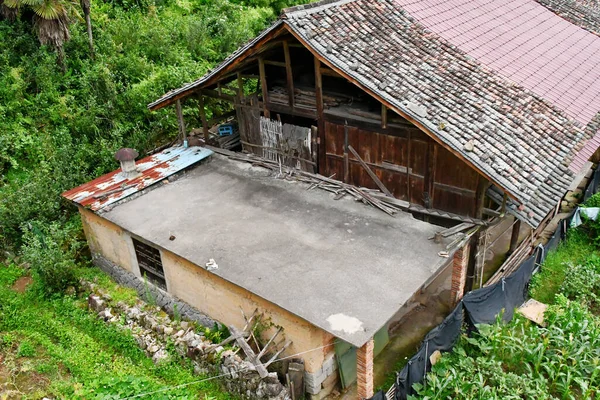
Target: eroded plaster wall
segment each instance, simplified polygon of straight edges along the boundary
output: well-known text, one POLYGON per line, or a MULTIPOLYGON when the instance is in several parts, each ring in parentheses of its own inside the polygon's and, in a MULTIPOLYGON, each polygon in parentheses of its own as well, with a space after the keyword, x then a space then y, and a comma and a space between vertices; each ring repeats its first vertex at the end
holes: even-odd
MULTIPOLYGON (((194 264, 166 250, 159 248, 167 283, 167 287, 170 294, 196 308, 210 317, 226 325, 233 325, 240 329, 245 325, 241 310, 249 317, 256 308, 263 314, 265 322, 274 324, 264 333, 267 338, 276 330, 275 326, 280 326, 284 328, 282 337, 293 342, 282 356, 310 351, 298 357, 304 359, 306 372, 311 373, 321 372, 324 360, 329 360, 334 352, 332 344, 334 340, 332 335, 262 298, 253 294, 194 264)), ((85 209, 80 209, 85 231, 92 253, 100 255, 139 277, 139 270, 129 233, 111 222, 85 209)))
POLYGON ((106 259, 139 276, 139 270, 136 263, 133 248, 133 244, 128 233, 118 226, 88 210, 81 207, 79 209, 82 220, 84 231, 92 254, 96 253, 100 254, 106 259))

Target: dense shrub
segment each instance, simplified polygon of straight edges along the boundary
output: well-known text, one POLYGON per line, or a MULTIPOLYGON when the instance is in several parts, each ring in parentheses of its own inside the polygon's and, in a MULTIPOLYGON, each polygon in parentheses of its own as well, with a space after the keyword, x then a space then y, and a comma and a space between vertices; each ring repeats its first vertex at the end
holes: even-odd
POLYGON ((41 229, 34 224, 26 231, 23 249, 23 258, 31 267, 35 280, 35 286, 44 296, 62 292, 70 286, 77 287, 76 262, 78 252, 83 246, 83 241, 77 240, 79 228, 76 223, 64 228, 55 222, 45 226, 41 229))

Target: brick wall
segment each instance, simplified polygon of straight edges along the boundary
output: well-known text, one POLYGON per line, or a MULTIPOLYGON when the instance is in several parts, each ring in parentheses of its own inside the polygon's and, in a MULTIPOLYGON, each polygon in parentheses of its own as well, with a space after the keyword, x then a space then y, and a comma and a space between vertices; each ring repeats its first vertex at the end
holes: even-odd
POLYGON ((453 306, 461 299, 464 293, 465 286, 467 275, 467 268, 470 248, 468 243, 465 246, 459 249, 454 253, 452 269, 451 288, 451 301, 453 306))
POLYGON ((369 398, 373 396, 374 392, 373 381, 373 362, 374 340, 371 339, 357 350, 357 393, 359 399, 369 398))

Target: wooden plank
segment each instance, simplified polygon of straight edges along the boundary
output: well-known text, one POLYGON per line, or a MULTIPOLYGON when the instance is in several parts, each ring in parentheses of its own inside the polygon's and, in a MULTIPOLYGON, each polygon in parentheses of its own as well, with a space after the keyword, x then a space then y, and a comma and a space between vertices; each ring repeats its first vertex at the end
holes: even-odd
POLYGON ((323 103, 322 80, 320 69, 321 63, 318 57, 314 56, 315 85, 315 90, 317 114, 317 121, 319 140, 318 142, 319 146, 319 151, 318 172, 325 172, 326 164, 326 154, 325 150, 326 136, 323 112, 323 103))
POLYGON ((202 124, 203 133, 205 141, 205 143, 208 143, 209 135, 209 127, 206 116, 205 109, 204 96, 199 94, 198 98, 199 102, 198 104, 199 112, 202 124))
POLYGON ((265 67, 265 63, 263 57, 258 57, 259 70, 260 80, 262 93, 263 109, 263 113, 265 117, 270 118, 270 113, 267 107, 268 99, 268 87, 266 78, 265 67))
POLYGON ((185 123, 183 117, 182 108, 180 100, 176 100, 176 111, 178 122, 179 134, 181 135, 182 139, 182 140, 186 140, 186 128, 185 123))
POLYGON ((289 106, 294 108, 294 90, 293 73, 291 64, 291 60, 288 41, 284 41, 283 44, 286 72, 287 88, 289 100, 289 106))
POLYGON ((359 162, 368 174, 373 180, 383 193, 390 197, 395 197, 391 193, 379 179, 377 176, 361 158, 356 151, 351 145, 348 145, 348 149, 359 162))
POLYGON ((387 108, 383 103, 381 106, 381 128, 383 128, 383 129, 387 128, 387 108))

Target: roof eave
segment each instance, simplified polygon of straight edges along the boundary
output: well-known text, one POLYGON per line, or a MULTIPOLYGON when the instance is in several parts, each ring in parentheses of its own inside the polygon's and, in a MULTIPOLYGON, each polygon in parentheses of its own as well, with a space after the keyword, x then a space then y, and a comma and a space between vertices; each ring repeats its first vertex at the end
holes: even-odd
POLYGON ((256 37, 230 55, 227 59, 195 82, 183 86, 164 95, 147 106, 149 110, 155 111, 172 104, 178 100, 187 97, 196 90, 213 84, 217 77, 229 72, 232 68, 240 62, 253 54, 252 50, 256 50, 283 30, 283 21, 279 19, 269 27, 264 30, 256 37))

